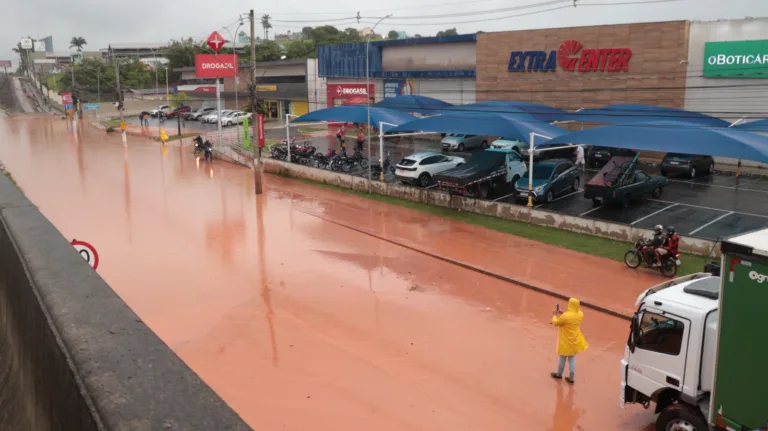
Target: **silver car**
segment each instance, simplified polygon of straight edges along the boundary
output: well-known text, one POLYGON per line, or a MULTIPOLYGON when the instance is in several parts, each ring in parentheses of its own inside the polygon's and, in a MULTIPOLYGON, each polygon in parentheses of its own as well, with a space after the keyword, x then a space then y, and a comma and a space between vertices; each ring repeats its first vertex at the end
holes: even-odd
POLYGON ((441 141, 441 146, 443 150, 464 152, 466 149, 477 148, 481 148, 485 149, 488 148, 488 141, 487 136, 462 134, 447 134, 441 141))

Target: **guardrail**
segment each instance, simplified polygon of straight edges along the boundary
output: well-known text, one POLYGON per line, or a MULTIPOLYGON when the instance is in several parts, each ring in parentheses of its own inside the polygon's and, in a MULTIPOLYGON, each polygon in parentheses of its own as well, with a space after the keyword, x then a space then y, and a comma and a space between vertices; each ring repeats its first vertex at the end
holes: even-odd
POLYGON ((146 326, 74 249, 69 243, 7 177, 0 175, 0 413, 0 429, 45 431, 135 430, 249 430, 248 425, 232 410, 146 326))

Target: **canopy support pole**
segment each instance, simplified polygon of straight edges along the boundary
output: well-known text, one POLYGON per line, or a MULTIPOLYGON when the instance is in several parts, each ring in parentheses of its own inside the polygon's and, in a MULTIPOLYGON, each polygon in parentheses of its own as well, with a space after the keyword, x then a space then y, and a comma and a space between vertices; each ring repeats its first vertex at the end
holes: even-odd
MULTIPOLYGON (((736 186, 738 186, 740 182, 741 170, 741 159, 738 159, 737 165, 736 178, 736 186)), ((733 127, 739 124, 744 121, 745 121, 746 117, 742 117, 727 127, 729 128, 733 127)))
MULTIPOLYGON (((532 185, 533 175, 534 153, 534 140, 535 136, 537 136, 546 139, 553 139, 551 137, 533 132, 530 132, 529 137, 529 159, 528 172, 529 176, 528 193, 528 207, 533 207, 533 202, 532 185)), ((544 149, 543 152, 548 150, 544 149)))

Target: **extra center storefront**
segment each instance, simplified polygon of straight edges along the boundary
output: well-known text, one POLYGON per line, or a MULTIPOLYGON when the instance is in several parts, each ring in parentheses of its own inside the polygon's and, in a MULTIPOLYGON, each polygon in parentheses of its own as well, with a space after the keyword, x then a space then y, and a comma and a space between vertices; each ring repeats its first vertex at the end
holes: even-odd
POLYGON ((510 100, 536 102, 571 110, 583 108, 594 108, 616 103, 636 103, 680 108, 684 107, 688 48, 688 21, 646 23, 482 33, 477 36, 477 100, 510 100))

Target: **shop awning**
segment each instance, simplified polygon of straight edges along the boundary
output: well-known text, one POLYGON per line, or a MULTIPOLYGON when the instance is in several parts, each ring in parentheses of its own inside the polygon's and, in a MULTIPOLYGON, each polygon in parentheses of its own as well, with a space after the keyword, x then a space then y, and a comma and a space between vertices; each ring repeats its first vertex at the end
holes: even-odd
POLYGON ((366 104, 367 102, 367 98, 363 96, 364 97, 352 97, 344 99, 343 98, 342 105, 345 106, 353 105, 366 104))
MULTIPOLYGON (((295 119, 291 121, 293 123, 308 122, 343 122, 367 124, 368 118, 367 105, 353 105, 351 106, 342 106, 323 109, 311 112, 295 119)), ((371 107, 370 109, 371 123, 372 127, 378 127, 380 121, 391 124, 400 125, 416 120, 414 116, 401 112, 383 108, 371 107)))
POLYGON ((403 112, 424 114, 428 115, 440 110, 453 107, 455 105, 441 100, 419 95, 404 95, 406 96, 390 97, 385 99, 375 104, 375 107, 391 109, 403 112))
POLYGON ((615 104, 595 109, 584 109, 564 115, 564 119, 581 122, 612 124, 619 124, 644 123, 658 121, 682 121, 710 127, 729 127, 730 122, 701 113, 672 108, 638 104, 615 104))
POLYGON ((732 129, 754 132, 763 132, 768 133, 768 119, 764 119, 762 120, 758 120, 740 124, 732 127, 732 129))
POLYGON ((768 137, 732 128, 728 129, 724 128, 702 127, 685 122, 675 121, 659 121, 648 123, 599 127, 565 134, 559 136, 545 142, 545 144, 566 143, 635 149, 633 150, 667 152, 724 157, 768 163, 768 137))
POLYGON ((496 136, 526 142, 528 142, 530 132, 549 137, 555 137, 567 133, 567 130, 539 121, 527 114, 523 113, 517 115, 482 112, 450 112, 444 111, 441 115, 415 120, 390 130, 394 133, 413 132, 428 132, 496 136))
POLYGON ((503 114, 517 115, 521 113, 527 114, 537 120, 546 122, 561 121, 566 120, 569 113, 562 109, 542 104, 519 101, 484 101, 471 104, 461 105, 447 109, 447 111, 478 112, 505 113, 503 114))

